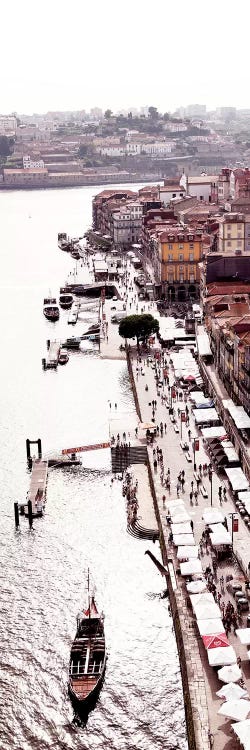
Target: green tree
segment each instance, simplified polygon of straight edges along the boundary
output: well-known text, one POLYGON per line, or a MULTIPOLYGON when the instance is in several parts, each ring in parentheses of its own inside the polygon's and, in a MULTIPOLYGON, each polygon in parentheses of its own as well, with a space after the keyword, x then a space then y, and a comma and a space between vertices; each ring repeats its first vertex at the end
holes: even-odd
POLYGON ((10 144, 10 142, 7 136, 0 136, 0 156, 4 156, 3 157, 10 155, 11 151, 10 144))
POLYGON ((168 112, 165 112, 163 116, 164 121, 168 121, 170 118, 170 116, 168 112))
POLYGON ((149 118, 153 120, 157 120, 159 118, 159 114, 157 108, 153 106, 150 106, 148 109, 148 114, 149 118))
POLYGON ((137 345, 139 348, 139 342, 142 341, 145 343, 150 335, 154 333, 158 333, 159 329, 159 321, 155 319, 152 315, 148 314, 144 314, 142 315, 134 315, 128 316, 121 321, 119 327, 119 335, 123 338, 131 339, 135 337, 137 340, 137 345))
POLYGON ((109 119, 108 120, 112 117, 112 113, 111 109, 107 109, 104 114, 105 119, 109 119))

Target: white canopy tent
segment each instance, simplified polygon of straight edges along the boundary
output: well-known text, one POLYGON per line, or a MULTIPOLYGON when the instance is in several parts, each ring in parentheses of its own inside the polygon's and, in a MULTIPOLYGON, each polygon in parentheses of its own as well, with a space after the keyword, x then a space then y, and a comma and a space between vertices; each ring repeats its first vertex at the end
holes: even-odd
POLYGON ((190 559, 197 559, 199 555, 199 547, 197 546, 189 546, 186 545, 178 547, 177 552, 177 559, 181 560, 190 559))
POLYGON ((246 502, 250 502, 250 489, 249 491, 245 490, 247 491, 240 491, 236 494, 238 494, 238 499, 244 503, 245 506, 246 502))
POLYGON ((248 696, 248 692, 239 686, 238 684, 230 682, 230 683, 224 685, 220 690, 216 692, 216 695, 220 698, 225 698, 227 701, 233 699, 239 699, 248 696))
MULTIPOLYGON (((192 391, 190 394, 190 401, 196 403, 204 403, 204 401, 206 398, 203 392, 204 391, 192 391)), ((210 400, 209 398, 208 400, 210 400)))
POLYGON ((231 645, 227 647, 223 647, 213 648, 207 650, 207 654, 209 665, 214 667, 235 664, 237 660, 236 654, 234 649, 231 645))
POLYGON ((250 644, 250 628, 241 628, 236 630, 236 634, 239 638, 241 643, 246 646, 250 644))
POLYGON ((188 534, 192 533, 192 529, 189 521, 185 521, 187 522, 179 523, 175 523, 175 522, 171 524, 172 532, 175 535, 182 534, 188 534))
POLYGON ((228 410, 235 424, 238 429, 250 429, 250 418, 242 406, 236 406, 234 402, 230 399, 224 399, 222 403, 224 407, 228 410))
POLYGON ((176 512, 178 511, 173 512, 173 510, 171 513, 172 525, 177 524, 175 525, 180 524, 185 525, 185 523, 190 521, 191 519, 191 517, 188 512, 184 509, 183 510, 183 511, 176 512))
POLYGON ((185 576, 200 573, 202 573, 202 568, 201 563, 199 559, 192 559, 180 564, 181 575, 185 576))
POLYGON ((241 468, 239 467, 235 467, 233 468, 225 468, 225 471, 227 475, 233 491, 245 490, 249 490, 249 482, 246 477, 241 468))
POLYGON ((222 705, 218 711, 218 714, 226 716, 229 718, 234 719, 238 721, 246 719, 249 713, 250 709, 250 701, 246 699, 242 698, 243 699, 236 699, 228 701, 222 704, 222 705))
POLYGON ((224 531, 218 533, 214 531, 214 532, 210 533, 210 537, 211 543, 213 547, 218 547, 226 545, 232 545, 232 539, 230 534, 224 527, 224 531))
POLYGON ((217 426, 208 427, 201 429, 201 433, 204 439, 217 438, 215 437, 222 438, 226 437, 226 433, 227 434, 225 429, 221 424, 217 426))
POLYGON ((207 592, 199 594, 191 595, 190 598, 191 603, 194 610, 195 611, 196 606, 201 604, 210 603, 215 603, 215 601, 212 593, 207 591, 207 592))
POLYGON ((169 512, 172 516, 172 512, 176 510, 181 511, 185 509, 185 505, 183 501, 182 500, 177 498, 176 500, 171 500, 167 501, 167 507, 169 511, 169 512))
POLYGON ((202 517, 206 524, 214 524, 223 523, 224 519, 223 513, 217 508, 213 508, 209 507, 211 508, 205 508, 203 512, 202 517))
POLYGON ((220 418, 215 408, 207 408, 203 409, 202 408, 198 409, 193 409, 193 414, 196 424, 203 424, 213 422, 219 422, 220 418))
POLYGON ((200 580, 195 580, 190 582, 186 584, 187 590, 188 592, 193 594, 205 592, 207 589, 207 584, 206 579, 198 579, 200 580))
POLYGON ((175 546, 184 546, 182 545, 194 546, 195 544, 195 540, 193 534, 177 534, 173 535, 173 542, 175 546))
POLYGON ((238 722, 233 725, 232 726, 233 730, 239 739, 241 744, 244 749, 245 750, 250 750, 250 719, 247 719, 240 722, 238 722))
MULTIPOLYGON (((198 604, 194 607, 193 606, 194 610, 197 620, 210 620, 214 619, 215 620, 220 618, 221 612, 221 611, 218 605, 217 605, 214 600, 213 602, 202 603, 198 604)), ((223 632, 223 629, 222 631, 219 632, 223 632)))
POLYGON ((215 634, 213 635, 224 633, 225 631, 221 618, 222 617, 216 617, 218 618, 197 619, 197 625, 201 636, 206 635, 210 635, 215 634))

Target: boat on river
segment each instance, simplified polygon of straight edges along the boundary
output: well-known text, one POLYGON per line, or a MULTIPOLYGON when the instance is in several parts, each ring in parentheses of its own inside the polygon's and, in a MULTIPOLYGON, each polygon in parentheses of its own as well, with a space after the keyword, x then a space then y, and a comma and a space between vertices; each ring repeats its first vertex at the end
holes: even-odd
POLYGON ((63 347, 66 349, 70 349, 77 350, 79 349, 81 341, 81 338, 79 337, 69 337, 71 338, 67 338, 65 342, 63 343, 63 347))
POLYGON ((67 288, 60 288, 59 304, 62 309, 70 309, 72 306, 74 298, 73 297, 72 293, 67 290, 67 288))
POLYGON ((60 315, 59 307, 57 305, 56 298, 50 297, 46 297, 48 298, 44 298, 43 307, 43 313, 46 318, 50 321, 54 322, 58 320, 60 315))
POLYGON ((106 652, 104 626, 104 617, 102 613, 99 613, 95 602, 94 595, 90 596, 89 591, 89 574, 88 577, 88 604, 87 609, 82 611, 77 617, 77 628, 75 637, 71 647, 69 671, 69 691, 72 698, 83 710, 90 710, 97 699, 104 677, 106 662, 106 652))
POLYGON ((61 348, 58 360, 58 363, 61 365, 67 364, 67 363, 69 360, 69 356, 66 350, 61 348))

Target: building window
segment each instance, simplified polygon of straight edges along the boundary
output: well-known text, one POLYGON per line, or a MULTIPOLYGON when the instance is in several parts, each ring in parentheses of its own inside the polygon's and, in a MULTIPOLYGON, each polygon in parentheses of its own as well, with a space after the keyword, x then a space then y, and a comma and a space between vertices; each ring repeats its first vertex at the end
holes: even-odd
POLYGON ((193 273, 190 273, 189 276, 189 282, 191 283, 195 283, 195 277, 193 273))
POLYGON ((180 273, 179 276, 179 282, 182 283, 184 282, 184 277, 183 273, 180 273))
POLYGON ((183 244, 179 244, 179 249, 183 249, 183 244))
POLYGON ((182 253, 180 253, 179 256, 179 261, 183 261, 184 257, 182 253))
POLYGON ((193 243, 190 243, 189 246, 190 249, 193 249, 194 246, 193 243))
POLYGON ((227 247, 231 247, 231 241, 227 241, 227 247))
POLYGON ((168 261, 173 261, 173 254, 168 254, 168 261))
POLYGON ((172 250, 172 244, 168 244, 170 245, 168 246, 169 250, 172 250))
POLYGON ((192 261, 194 260, 194 255, 195 254, 191 253, 189 255, 189 260, 192 261))

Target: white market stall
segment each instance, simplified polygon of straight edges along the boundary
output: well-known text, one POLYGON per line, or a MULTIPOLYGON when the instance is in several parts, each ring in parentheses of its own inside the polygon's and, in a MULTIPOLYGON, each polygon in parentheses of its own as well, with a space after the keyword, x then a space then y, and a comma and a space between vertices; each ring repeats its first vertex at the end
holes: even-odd
POLYGON ((234 649, 231 645, 227 647, 221 647, 209 649, 207 652, 208 661, 210 666, 215 667, 235 664, 237 660, 236 654, 234 649))
POLYGON ((205 424, 216 423, 220 422, 220 418, 215 408, 211 408, 199 409, 194 409, 193 412, 194 419, 197 425, 201 424, 205 424))
POLYGON ((225 629, 223 625, 221 617, 216 617, 218 618, 197 619, 197 625, 201 636, 216 634, 221 634, 225 632, 225 629))
POLYGON ((235 467, 233 468, 225 468, 225 471, 228 477, 232 490, 236 492, 242 490, 249 490, 249 483, 245 475, 240 467, 235 467))
POLYGON ((177 552, 177 559, 181 560, 192 559, 198 559, 199 553, 199 547, 197 546, 189 546, 186 545, 178 547, 177 552))
POLYGON ((211 508, 205 508, 203 512, 202 517, 206 525, 207 524, 216 524, 223 523, 224 519, 224 516, 222 512, 217 508, 213 508, 209 507, 211 508))
POLYGON ((186 576, 186 575, 201 574, 202 572, 202 568, 201 563, 199 559, 191 559, 186 562, 180 564, 181 575, 186 576))
POLYGON ((195 544, 195 540, 193 534, 175 534, 177 535, 173 535, 173 544, 178 547, 183 545, 194 546, 195 544))

